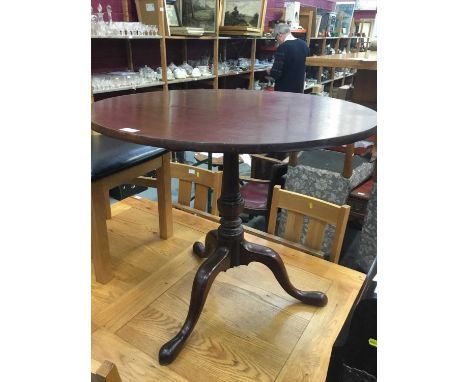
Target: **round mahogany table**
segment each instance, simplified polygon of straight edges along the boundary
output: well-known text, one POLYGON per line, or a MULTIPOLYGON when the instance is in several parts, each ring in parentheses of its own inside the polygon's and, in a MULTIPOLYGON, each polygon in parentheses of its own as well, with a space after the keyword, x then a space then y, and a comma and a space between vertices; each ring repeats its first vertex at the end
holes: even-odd
POLYGON ((193 284, 188 315, 179 333, 160 348, 159 361, 162 365, 171 363, 180 351, 199 318, 212 282, 220 272, 239 265, 247 265, 251 262, 260 262, 267 266, 287 293, 305 303, 320 306, 326 305, 327 297, 323 292, 298 290, 291 284, 281 257, 273 249, 245 241, 240 216, 244 203, 239 191, 239 173, 238 154, 245 153, 284 152, 347 144, 369 137, 376 133, 376 112, 363 106, 337 99, 285 92, 261 92, 245 90, 182 90, 153 92, 120 96, 92 103, 92 129, 108 136, 136 143, 160 147, 175 151, 224 152, 222 190, 218 205, 221 218, 219 229, 208 232, 204 245, 197 242, 192 248, 198 256, 208 258, 197 271, 193 284))

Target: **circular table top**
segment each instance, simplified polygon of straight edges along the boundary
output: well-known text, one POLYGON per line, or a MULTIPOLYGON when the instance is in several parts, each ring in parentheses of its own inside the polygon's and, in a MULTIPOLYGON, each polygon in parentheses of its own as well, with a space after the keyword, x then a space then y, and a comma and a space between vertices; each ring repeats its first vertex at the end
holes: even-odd
POLYGON ((161 91, 120 96, 98 101, 92 104, 92 129, 103 134, 131 142, 160 147, 175 151, 189 150, 194 151, 251 153, 295 151, 316 147, 325 147, 350 143, 366 138, 375 133, 377 122, 377 115, 375 111, 357 104, 333 98, 282 92, 265 92, 246 90, 176 90, 167 92, 161 91))

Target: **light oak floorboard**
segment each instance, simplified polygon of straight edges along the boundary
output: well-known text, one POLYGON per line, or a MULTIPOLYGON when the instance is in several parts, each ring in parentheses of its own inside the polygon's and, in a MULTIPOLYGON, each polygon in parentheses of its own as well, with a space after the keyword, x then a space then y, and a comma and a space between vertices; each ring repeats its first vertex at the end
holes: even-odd
POLYGON ((293 285, 304 290, 319 290, 327 293, 330 302, 323 308, 305 305, 290 296, 281 288, 270 270, 262 264, 258 263, 233 268, 219 274, 212 286, 199 321, 176 360, 168 366, 160 366, 157 358, 160 347, 177 333, 186 318, 194 275, 202 261, 192 253, 192 243, 197 240, 203 241, 207 231, 217 228, 218 224, 177 209, 173 210, 174 236, 167 240, 160 239, 157 215, 157 204, 146 199, 128 198, 112 205, 112 219, 108 221, 111 260, 114 278, 106 285, 92 281, 92 359, 102 362, 108 360, 117 366, 123 382, 139 381, 324 381, 333 344, 356 298, 365 276, 360 273, 246 233, 245 238, 256 243, 269 246, 281 255, 293 285))

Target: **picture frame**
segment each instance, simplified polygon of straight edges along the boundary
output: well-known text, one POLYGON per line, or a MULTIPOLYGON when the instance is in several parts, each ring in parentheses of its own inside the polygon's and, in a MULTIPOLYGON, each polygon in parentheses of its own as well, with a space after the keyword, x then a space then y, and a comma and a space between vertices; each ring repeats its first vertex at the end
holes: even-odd
POLYGON ((178 3, 180 12, 181 26, 191 29, 198 29, 202 28, 204 30, 204 34, 215 34, 216 30, 218 15, 218 0, 179 0, 178 3))
POLYGON ((335 6, 335 10, 338 19, 337 32, 339 36, 348 36, 351 31, 351 25, 354 13, 355 6, 355 2, 347 1, 337 1, 335 6))
POLYGON ((170 27, 180 27, 181 25, 180 17, 178 11, 177 6, 175 2, 166 2, 166 17, 167 25, 170 27))
POLYGON ((221 14, 219 31, 228 34, 236 34, 240 33, 253 34, 261 34, 263 31, 267 0, 221 0, 221 14))

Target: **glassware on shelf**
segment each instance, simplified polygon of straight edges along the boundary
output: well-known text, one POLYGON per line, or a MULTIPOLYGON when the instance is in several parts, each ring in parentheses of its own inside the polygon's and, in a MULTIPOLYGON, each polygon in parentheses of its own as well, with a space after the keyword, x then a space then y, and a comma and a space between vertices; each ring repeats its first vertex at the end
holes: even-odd
POLYGON ((93 15, 93 9, 91 5, 91 35, 94 36, 97 34, 97 17, 94 13, 93 15))
POLYGON ((97 20, 96 35, 99 36, 105 36, 107 31, 107 27, 104 21, 102 9, 102 7, 100 3, 98 4, 97 20))
POLYGON ((109 20, 108 22, 104 22, 104 13, 102 12, 102 8, 99 3, 97 14, 91 14, 91 33, 93 37, 122 38, 137 38, 160 37, 158 34, 158 27, 155 25, 148 25, 137 22, 117 22, 112 20, 112 10, 110 6, 107 6, 107 12, 109 20))
POLYGON ((121 71, 92 75, 91 79, 92 83, 93 92, 101 92, 117 90, 134 89, 142 85, 147 85, 153 83, 159 83, 159 77, 156 72, 148 67, 141 68, 139 73, 131 71, 121 71))
POLYGON ((201 77, 201 73, 199 68, 197 66, 195 69, 194 67, 191 73, 191 75, 194 79, 195 78, 201 77))
POLYGON ((105 36, 106 34, 106 24, 104 21, 104 13, 102 13, 102 7, 100 2, 97 9, 98 9, 97 14, 96 12, 97 18, 96 35, 99 36, 105 36))
POLYGON ((210 70, 208 65, 199 65, 198 68, 200 70, 201 76, 210 76, 211 74, 210 70))
POLYGON ((173 71, 169 68, 167 68, 167 79, 170 80, 174 80, 174 76, 173 71))
POLYGON ((110 5, 107 5, 106 7, 108 18, 108 25, 110 26, 112 23, 112 9, 110 5))
POLYGON ((226 61, 224 61, 218 64, 218 74, 224 74, 229 73, 229 66, 226 61))
POLYGON ((180 68, 183 68, 186 72, 188 76, 191 76, 193 71, 193 67, 186 62, 185 60, 182 65, 181 64, 180 68))
POLYGON ((204 66, 208 66, 210 62, 210 57, 206 56, 202 56, 200 60, 200 65, 204 66))
POLYGON ((150 31, 150 35, 154 36, 158 36, 158 31, 159 33, 158 27, 155 25, 149 25, 150 31))
POLYGON ((240 57, 238 60, 238 65, 241 69, 246 70, 250 69, 250 66, 251 62, 250 58, 244 58, 240 57))
POLYGON ((141 84, 149 84, 153 83, 158 82, 162 79, 162 75, 161 72, 155 71, 151 68, 146 65, 144 67, 139 69, 140 78, 141 80, 141 84))
POLYGON ((186 69, 180 68, 182 67, 177 67, 173 72, 176 79, 183 79, 187 78, 187 74, 185 70, 186 69))
POLYGON ((118 28, 116 24, 113 22, 112 17, 112 9, 110 5, 107 5, 106 8, 108 17, 107 30, 107 32, 106 30, 108 36, 119 36, 120 33, 118 28))

